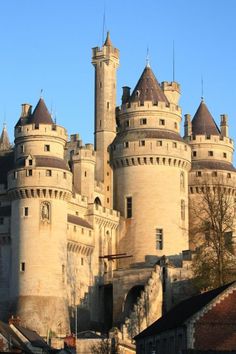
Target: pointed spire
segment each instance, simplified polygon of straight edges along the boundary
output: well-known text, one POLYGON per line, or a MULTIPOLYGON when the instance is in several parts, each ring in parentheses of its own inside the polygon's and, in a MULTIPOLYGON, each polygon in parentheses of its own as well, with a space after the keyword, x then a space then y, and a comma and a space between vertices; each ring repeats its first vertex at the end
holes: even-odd
POLYGON ((10 143, 6 127, 6 123, 4 123, 3 126, 2 135, 1 133, 0 142, 0 151, 4 151, 9 150, 11 146, 10 143))
POLYGON ((43 99, 44 98, 40 98, 36 106, 32 115, 31 115, 29 119, 28 124, 32 124, 33 123, 38 125, 39 124, 53 124, 53 121, 51 116, 49 112, 43 99))
POLYGON ((104 46, 112 46, 112 43, 110 37, 110 33, 111 32, 107 31, 107 36, 105 42, 104 41, 104 46))
POLYGON ((153 104, 157 104, 159 102, 164 102, 167 104, 169 104, 168 100, 160 86, 152 70, 149 65, 148 67, 147 64, 139 80, 132 93, 130 100, 130 102, 139 102, 142 104, 146 101, 152 101, 153 104))
POLYGON ((147 47, 146 62, 146 67, 149 68, 150 68, 150 60, 149 51, 149 47, 147 47))
POLYGON ((215 121, 202 98, 199 106, 196 112, 192 121, 192 134, 195 135, 220 135, 220 131, 215 121))

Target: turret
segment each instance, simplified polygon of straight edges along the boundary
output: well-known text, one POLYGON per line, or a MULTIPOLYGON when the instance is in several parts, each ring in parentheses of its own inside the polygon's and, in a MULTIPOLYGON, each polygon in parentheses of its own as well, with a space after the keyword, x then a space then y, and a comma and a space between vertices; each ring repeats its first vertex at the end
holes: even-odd
POLYGON ((96 180, 105 184, 105 206, 110 207, 112 206, 112 183, 113 179, 112 170, 109 164, 109 157, 108 148, 114 139, 116 132, 115 110, 116 104, 116 72, 119 65, 119 51, 112 45, 109 33, 108 31, 106 41, 101 48, 97 47, 93 48, 92 57, 92 63, 95 68, 95 148, 97 161, 96 166, 96 180))
POLYGON ((10 149, 11 147, 8 135, 6 128, 6 124, 4 124, 0 139, 0 152, 2 151, 6 151, 10 149))
POLYGON ((72 176, 68 166, 64 159, 64 149, 67 139, 67 134, 64 128, 54 124, 43 100, 41 98, 32 114, 28 106, 23 105, 22 114, 15 128, 15 168, 8 173, 8 194, 11 201, 12 218, 11 216, 12 254, 10 299, 12 312, 20 317, 23 325, 38 331, 42 335, 46 337, 49 331, 53 331, 58 335, 65 335, 70 330, 69 323, 67 296, 65 288, 66 280, 65 268, 67 257, 66 253, 67 245, 66 235, 67 231, 67 200, 71 197, 72 189, 72 176))
POLYGON ((190 121, 190 115, 186 115, 186 124, 185 137, 192 149, 192 167, 189 176, 189 193, 190 213, 189 217, 190 239, 190 248, 194 249, 201 244, 201 240, 205 237, 200 231, 196 232, 196 230, 201 230, 197 223, 201 222, 195 217, 198 213, 198 206, 202 207, 202 197, 199 193, 203 191, 206 186, 206 184, 214 186, 224 185, 227 191, 231 191, 234 182, 236 171, 232 163, 234 147, 232 139, 229 138, 228 133, 228 120, 226 115, 221 115, 220 130, 205 102, 201 100, 200 104, 191 122, 190 121), (192 131, 191 134, 189 128, 192 124, 192 131))
POLYGON ((184 138, 189 138, 187 137, 191 136, 192 132, 192 130, 191 115, 189 114, 185 114, 184 129, 184 138))
MULTIPOLYGON (((118 133, 111 147, 111 161, 114 172, 114 206, 124 218, 126 223, 126 231, 119 243, 119 253, 129 252, 132 258, 128 260, 136 263, 143 262, 149 263, 151 259, 157 261, 158 257, 174 255, 178 257, 183 249, 188 249, 188 196, 187 192, 188 174, 190 167, 190 148, 180 137, 181 110, 174 99, 170 102, 149 65, 147 65, 130 96, 127 88, 123 89, 122 104, 117 110, 118 133)), ((121 260, 122 267, 127 260, 121 260)))

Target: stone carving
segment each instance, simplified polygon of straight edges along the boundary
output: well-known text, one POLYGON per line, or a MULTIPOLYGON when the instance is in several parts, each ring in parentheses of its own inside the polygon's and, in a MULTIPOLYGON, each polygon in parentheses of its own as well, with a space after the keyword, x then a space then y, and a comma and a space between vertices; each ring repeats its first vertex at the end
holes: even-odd
POLYGON ((40 211, 41 217, 41 221, 50 223, 50 203, 48 202, 42 202, 41 204, 40 211))

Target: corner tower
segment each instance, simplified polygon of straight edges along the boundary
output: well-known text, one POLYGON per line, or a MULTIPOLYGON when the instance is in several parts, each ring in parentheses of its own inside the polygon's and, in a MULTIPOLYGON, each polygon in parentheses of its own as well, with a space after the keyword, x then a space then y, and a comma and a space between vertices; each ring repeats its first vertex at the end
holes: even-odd
POLYGON ((234 148, 233 140, 228 136, 228 117, 224 114, 221 115, 220 129, 217 125, 206 104, 202 98, 198 108, 192 120, 189 114, 185 114, 185 139, 192 148, 192 166, 189 175, 189 195, 190 213, 189 217, 190 239, 190 248, 195 249, 201 242, 201 238, 206 236, 201 234, 198 224, 200 221, 196 216, 198 213, 198 206, 202 207, 202 200, 201 193, 204 192, 204 188, 211 186, 224 186, 233 198, 235 186, 236 170, 232 164, 234 148))
POLYGON ((20 316, 22 324, 37 331, 46 338, 49 331, 54 331, 59 337, 69 332, 69 322, 67 296, 65 288, 66 284, 67 214, 67 201, 71 197, 72 185, 72 178, 71 173, 64 159, 64 149, 67 139, 66 129, 53 123, 44 101, 40 99, 33 113, 31 113, 31 106, 27 104, 22 105, 22 114, 15 128, 15 160, 14 169, 8 173, 8 195, 11 201, 11 227, 12 243, 10 300, 12 313, 20 316))
POLYGON ((131 95, 127 86, 123 90, 122 105, 117 110, 118 133, 111 147, 111 159, 114 172, 114 206, 125 219, 125 231, 119 242, 119 253, 130 252, 132 263, 155 261, 162 256, 179 255, 183 250, 188 248, 188 172, 190 168, 190 147, 182 139, 180 135, 181 109, 178 105, 180 90, 179 85, 175 82, 159 84, 151 68, 147 65, 131 95))
POLYGON ((108 148, 114 139, 116 134, 115 107, 116 109, 116 72, 119 65, 119 51, 113 46, 108 31, 106 40, 102 48, 97 47, 92 50, 92 63, 95 68, 95 140, 96 162, 96 177, 97 181, 103 182, 105 189, 105 207, 112 207, 113 204, 112 199, 112 193, 113 177, 112 170, 109 164, 109 155, 108 148))

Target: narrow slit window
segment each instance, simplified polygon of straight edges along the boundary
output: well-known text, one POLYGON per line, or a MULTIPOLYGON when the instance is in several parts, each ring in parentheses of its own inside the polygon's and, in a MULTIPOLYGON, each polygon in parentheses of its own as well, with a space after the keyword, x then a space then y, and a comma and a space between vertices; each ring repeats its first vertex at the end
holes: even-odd
POLYGON ((162 250, 163 248, 163 229, 161 229, 157 228, 156 231, 156 249, 158 250, 162 250))
POLYGON ((132 218, 132 197, 127 197, 126 200, 126 214, 127 218, 132 218))

